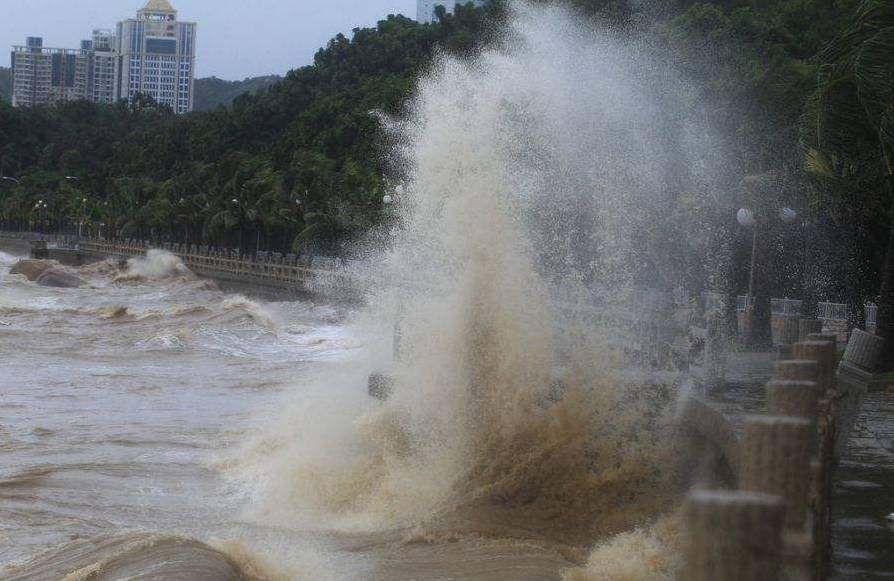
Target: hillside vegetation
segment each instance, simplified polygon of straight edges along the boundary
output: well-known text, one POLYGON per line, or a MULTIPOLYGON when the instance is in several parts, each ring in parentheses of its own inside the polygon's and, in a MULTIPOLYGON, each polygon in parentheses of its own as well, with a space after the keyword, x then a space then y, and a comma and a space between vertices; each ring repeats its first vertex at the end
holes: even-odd
POLYGON ((200 78, 195 80, 194 97, 194 109, 198 111, 210 110, 222 106, 230 105, 235 98, 246 93, 254 94, 280 81, 282 77, 275 75, 252 77, 239 81, 229 81, 213 77, 200 78))

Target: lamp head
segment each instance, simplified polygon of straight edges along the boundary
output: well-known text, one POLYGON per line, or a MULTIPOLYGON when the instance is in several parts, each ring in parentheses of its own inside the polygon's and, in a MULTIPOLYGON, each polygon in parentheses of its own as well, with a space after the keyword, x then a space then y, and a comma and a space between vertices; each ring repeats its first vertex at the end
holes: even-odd
POLYGON ((754 214, 750 209, 742 208, 738 210, 736 217, 739 224, 745 227, 752 227, 755 223, 755 219, 754 214))

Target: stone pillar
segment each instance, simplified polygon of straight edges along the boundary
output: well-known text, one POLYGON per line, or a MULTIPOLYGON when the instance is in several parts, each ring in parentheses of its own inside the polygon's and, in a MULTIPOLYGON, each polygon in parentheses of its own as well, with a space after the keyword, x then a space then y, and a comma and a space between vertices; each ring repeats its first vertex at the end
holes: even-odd
POLYGON ((819 386, 815 381, 773 380, 767 384, 767 412, 772 416, 785 416, 798 418, 806 420, 810 423, 809 441, 811 454, 817 450, 817 428, 818 406, 821 395, 819 386))
POLYGON ((781 380, 804 381, 810 381, 817 382, 819 378, 819 366, 817 362, 812 360, 796 359, 776 361, 775 368, 776 378, 781 380))
POLYGON ((880 337, 863 331, 858 329, 854 329, 851 334, 843 358, 844 361, 855 365, 868 371, 875 371, 882 354, 884 344, 884 340, 880 337))
POLYGON ((808 335, 807 340, 810 341, 827 341, 831 343, 836 346, 836 350, 837 352, 838 335, 831 333, 821 333, 812 333, 808 335))
POLYGON ((779 380, 772 380, 767 385, 767 410, 769 415, 794 417, 809 420, 812 424, 816 423, 818 404, 821 395, 817 383, 813 381, 779 380))
POLYGON ((810 334, 822 332, 823 322, 817 319, 801 319, 799 322, 799 340, 803 341, 807 340, 810 334))
POLYGON ((783 500, 777 496, 753 492, 700 490, 690 493, 684 509, 684 528, 686 536, 684 547, 685 569, 681 579, 688 581, 778 581, 781 577, 782 556, 783 552, 782 531, 784 508, 783 500))
POLYGON ((834 389, 834 374, 836 354, 836 349, 835 344, 827 341, 804 341, 795 344, 793 348, 794 358, 800 360, 809 360, 816 361, 819 367, 819 373, 817 377, 817 382, 824 393, 834 389))
POLYGON ((805 528, 810 483, 809 466, 810 456, 809 452, 811 423, 804 419, 781 416, 753 416, 746 418, 743 438, 740 448, 740 490, 761 492, 782 497, 786 506, 784 523, 787 529, 801 531, 805 528))
POLYGON ((786 315, 773 315, 772 320, 773 342, 775 346, 781 346, 790 345, 800 340, 800 317, 797 315, 786 315))

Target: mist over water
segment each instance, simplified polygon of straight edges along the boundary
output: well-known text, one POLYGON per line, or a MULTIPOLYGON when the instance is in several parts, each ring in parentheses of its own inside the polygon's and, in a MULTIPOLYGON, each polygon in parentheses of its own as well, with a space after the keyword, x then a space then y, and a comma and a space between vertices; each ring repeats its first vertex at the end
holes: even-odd
MULTIPOLYGON (((471 61, 442 56, 419 84, 408 118, 385 122, 396 147, 387 153, 407 176, 396 202, 387 251, 354 268, 361 273, 377 273, 365 307, 346 320, 297 301, 266 304, 221 292, 187 272, 174 256, 154 251, 119 272, 106 263, 82 269, 93 288, 59 292, 4 278, 0 318, 28 336, 39 330, 56 350, 26 342, 31 367, 41 352, 59 362, 63 348, 78 344, 70 361, 79 381, 39 373, 28 387, 36 393, 48 380, 61 395, 72 384, 93 390, 78 418, 106 447, 130 421, 126 441, 163 455, 188 443, 198 449, 175 461, 154 456, 166 498, 147 501, 164 508, 159 518, 134 518, 124 492, 108 523, 62 526, 27 547, 61 543, 73 531, 80 537, 133 529, 180 533, 212 544, 231 558, 254 567, 258 578, 361 579, 672 579, 678 563, 673 508, 683 487, 668 421, 674 393, 648 386, 621 356, 629 332, 622 316, 638 287, 695 286, 714 275, 705 254, 713 233, 700 222, 714 199, 718 151, 705 128, 697 124, 687 89, 650 47, 608 31, 586 27, 579 16, 563 9, 515 3, 504 41, 471 61), (165 396, 116 404, 118 427, 89 425, 93 404, 103 411, 115 391, 165 396), (388 372, 396 383, 388 401, 373 400, 365 390, 369 372, 388 372), (122 349, 140 360, 139 368, 87 371, 121 356, 122 349), (396 321, 400 334, 400 356, 391 349, 396 321), (177 511, 192 502, 187 525, 177 511), (174 492, 174 482, 189 482, 194 488, 174 492)), ((26 454, 0 483, 0 493, 22 482, 20 465, 33 465, 35 456, 26 454)), ((129 537, 123 550, 115 540, 110 551, 141 552, 146 539, 129 537)), ((100 465, 109 458, 87 446, 84 462, 100 465)), ((68 418, 61 408, 45 428, 55 433, 68 418)), ((37 396, 25 388, 15 405, 29 406, 37 396)), ((16 532, 29 529, 38 517, 27 514, 16 532)), ((16 558, 29 553, 6 548, 16 558)))

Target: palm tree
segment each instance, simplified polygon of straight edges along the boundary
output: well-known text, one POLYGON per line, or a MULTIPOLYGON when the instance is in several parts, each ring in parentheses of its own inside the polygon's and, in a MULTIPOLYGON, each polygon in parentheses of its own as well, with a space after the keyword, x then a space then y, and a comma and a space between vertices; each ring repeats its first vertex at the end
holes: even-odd
POLYGON ((852 23, 818 54, 820 67, 819 85, 809 101, 804 120, 808 170, 840 180, 853 181, 853 176, 859 174, 878 175, 887 190, 887 204, 890 208, 888 244, 881 274, 882 281, 879 295, 878 332, 886 341, 886 356, 882 359, 889 368, 894 368, 894 3, 889 0, 865 0, 859 5, 852 23))

